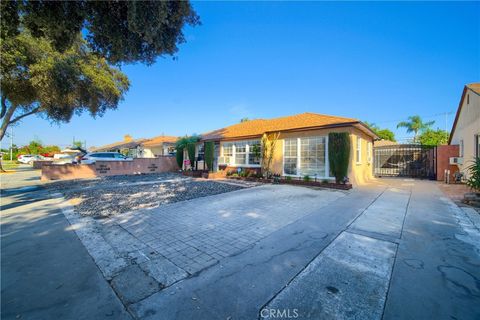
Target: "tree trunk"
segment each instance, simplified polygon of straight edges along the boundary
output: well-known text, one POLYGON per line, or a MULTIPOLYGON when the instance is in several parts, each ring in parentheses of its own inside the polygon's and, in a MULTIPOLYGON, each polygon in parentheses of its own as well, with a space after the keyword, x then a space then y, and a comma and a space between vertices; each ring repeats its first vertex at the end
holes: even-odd
POLYGON ((4 117, 3 118, 2 124, 0 128, 0 141, 3 140, 4 137, 11 119, 17 107, 18 106, 12 105, 5 113, 4 117))

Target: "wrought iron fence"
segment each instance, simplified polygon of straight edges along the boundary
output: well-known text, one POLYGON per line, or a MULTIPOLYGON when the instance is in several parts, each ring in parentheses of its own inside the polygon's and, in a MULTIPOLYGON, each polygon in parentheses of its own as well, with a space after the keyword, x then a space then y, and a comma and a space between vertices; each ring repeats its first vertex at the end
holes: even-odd
POLYGON ((405 145, 398 145, 375 147, 374 150, 374 173, 376 177, 391 176, 436 179, 436 147, 407 144, 405 145))

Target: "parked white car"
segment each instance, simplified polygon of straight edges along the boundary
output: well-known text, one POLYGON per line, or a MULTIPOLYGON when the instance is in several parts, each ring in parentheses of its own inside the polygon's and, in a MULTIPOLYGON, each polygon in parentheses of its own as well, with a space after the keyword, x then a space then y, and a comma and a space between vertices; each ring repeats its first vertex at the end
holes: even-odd
POLYGON ((94 152, 92 153, 88 153, 83 156, 80 161, 81 164, 92 164, 96 162, 97 161, 132 161, 133 159, 116 152, 94 152))
POLYGON ((22 155, 18 156, 17 160, 22 163, 27 164, 33 164, 33 160, 34 161, 42 160, 43 158, 42 156, 38 155, 22 155))

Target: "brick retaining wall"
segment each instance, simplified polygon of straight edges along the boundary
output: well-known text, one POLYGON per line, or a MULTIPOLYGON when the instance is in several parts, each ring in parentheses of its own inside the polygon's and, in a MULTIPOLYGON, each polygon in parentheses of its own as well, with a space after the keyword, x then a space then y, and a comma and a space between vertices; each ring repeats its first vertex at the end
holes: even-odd
POLYGON ((172 172, 179 169, 175 159, 175 157, 160 157, 158 158, 142 158, 134 159, 131 161, 98 161, 94 164, 87 165, 83 164, 77 165, 73 164, 55 165, 42 165, 42 180, 55 180, 78 179, 85 179, 103 176, 142 174, 168 172, 172 172))

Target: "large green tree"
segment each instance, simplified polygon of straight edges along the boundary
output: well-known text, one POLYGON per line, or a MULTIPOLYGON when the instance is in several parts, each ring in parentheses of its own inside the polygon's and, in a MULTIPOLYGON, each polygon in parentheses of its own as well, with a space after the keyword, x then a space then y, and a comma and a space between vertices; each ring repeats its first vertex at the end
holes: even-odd
POLYGON ((75 43, 63 52, 56 50, 47 38, 35 38, 27 31, 23 31, 17 35, 1 41, 2 60, 0 65, 1 81, 1 108, 0 117, 2 121, 0 129, 0 139, 4 138, 7 127, 30 115, 39 114, 52 121, 59 122, 68 122, 74 114, 88 111, 92 116, 101 115, 107 110, 116 108, 129 86, 128 78, 116 68, 109 65, 105 59, 91 52, 83 39, 78 36, 75 43))
POLYGON ((370 128, 379 138, 383 140, 387 140, 395 142, 395 137, 394 133, 390 130, 385 128, 386 129, 382 129, 374 123, 370 123, 366 121, 364 121, 365 124, 370 127, 370 128))
POLYGON ((403 121, 397 124, 397 128, 401 127, 406 128, 407 133, 414 133, 414 142, 417 142, 418 133, 423 132, 431 127, 435 122, 436 121, 423 122, 423 121, 420 116, 416 115, 408 117, 408 121, 403 121))
POLYGON ((186 24, 195 25, 199 24, 199 19, 188 1, 36 1, 0 1, 1 19, 0 20, 1 80, 0 141, 4 137, 7 127, 30 115, 38 114, 54 122, 68 122, 74 114, 86 111, 95 116, 104 114, 106 110, 116 108, 129 87, 129 80, 119 69, 120 64, 140 62, 148 64, 154 63, 157 57, 168 55, 174 56, 178 50, 178 44, 185 41, 182 29, 186 24))
POLYGON ((448 141, 449 135, 447 131, 440 129, 435 130, 429 129, 427 129, 421 133, 418 137, 418 140, 422 145, 435 146, 446 144, 448 143, 448 141))

